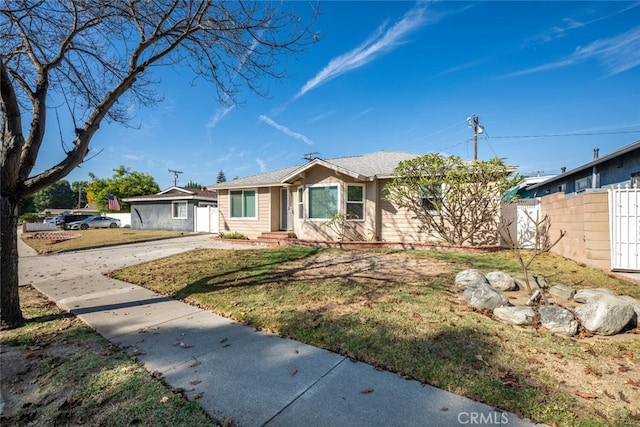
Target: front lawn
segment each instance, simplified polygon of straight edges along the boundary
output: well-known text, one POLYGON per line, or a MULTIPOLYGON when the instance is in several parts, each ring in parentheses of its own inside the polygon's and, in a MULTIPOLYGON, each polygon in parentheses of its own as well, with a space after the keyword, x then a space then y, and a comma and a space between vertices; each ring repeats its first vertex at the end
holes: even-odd
MULTIPOLYGON (((467 268, 478 268, 484 272, 500 270, 513 274, 519 274, 517 260, 508 252, 478 255, 415 251, 345 251, 290 247, 280 247, 272 249, 239 251, 205 250, 194 251, 114 272, 112 276, 173 296, 242 322, 314 345, 325 348, 420 381, 460 394, 541 422, 563 425, 634 425, 640 417, 640 335, 628 333, 613 338, 581 336, 574 339, 555 337, 542 328, 519 328, 508 326, 466 306, 452 287, 456 273, 467 268)), ((553 255, 543 255, 534 264, 532 273, 578 288, 608 287, 617 293, 640 297, 638 286, 553 255)))

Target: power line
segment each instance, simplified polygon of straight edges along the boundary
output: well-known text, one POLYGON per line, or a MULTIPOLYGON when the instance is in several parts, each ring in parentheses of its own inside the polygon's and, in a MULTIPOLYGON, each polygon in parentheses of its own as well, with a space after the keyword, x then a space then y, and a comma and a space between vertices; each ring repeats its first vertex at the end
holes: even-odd
POLYGON ((527 135, 505 136, 492 136, 491 138, 497 139, 498 138, 504 139, 511 138, 533 138, 556 137, 583 136, 600 135, 630 134, 631 133, 640 133, 640 130, 636 130, 634 131, 628 131, 606 132, 601 132, 579 133, 551 134, 533 135, 527 135))

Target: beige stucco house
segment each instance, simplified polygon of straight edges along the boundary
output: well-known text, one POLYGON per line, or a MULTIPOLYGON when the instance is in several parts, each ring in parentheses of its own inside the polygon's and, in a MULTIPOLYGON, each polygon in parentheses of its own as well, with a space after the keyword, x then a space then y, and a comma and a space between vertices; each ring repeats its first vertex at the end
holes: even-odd
POLYGON ((338 240, 341 236, 348 240, 359 240, 397 242, 427 242, 430 236, 418 232, 419 225, 410 212, 399 209, 385 199, 384 185, 393 178, 393 171, 399 162, 421 156, 417 154, 391 151, 380 151, 363 155, 325 159, 315 158, 307 163, 208 186, 209 190, 217 190, 220 221, 220 233, 239 232, 252 239, 269 232, 287 231, 304 240, 338 240))

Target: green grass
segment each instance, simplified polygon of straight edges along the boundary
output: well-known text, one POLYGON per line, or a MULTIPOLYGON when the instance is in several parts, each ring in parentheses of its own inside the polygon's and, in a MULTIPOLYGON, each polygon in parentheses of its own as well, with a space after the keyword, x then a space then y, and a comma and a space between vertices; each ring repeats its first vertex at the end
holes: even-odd
MULTIPOLYGON (((300 270, 300 263, 290 264, 296 260, 310 259, 324 250, 294 247, 280 247, 266 250, 225 251, 211 250, 194 251, 114 272, 113 276, 189 302, 245 323, 339 353, 539 421, 561 425, 625 425, 634 421, 624 408, 603 400, 578 406, 574 390, 564 388, 558 373, 570 362, 579 366, 597 366, 606 359, 613 363, 622 353, 640 367, 640 340, 618 341, 614 347, 606 342, 593 342, 592 352, 585 352, 579 341, 556 337, 543 330, 514 328, 498 322, 461 304, 451 287, 457 272, 472 267, 486 272, 496 270, 518 273, 518 264, 512 254, 506 252, 478 255, 431 252, 405 252, 407 257, 425 257, 437 263, 446 263, 448 272, 431 274, 426 272, 420 283, 404 283, 401 276, 397 281, 355 280, 338 274, 303 280, 292 277, 300 270)), ((556 256, 545 254, 536 261, 532 273, 576 287, 605 287, 636 297, 640 296, 637 286, 556 256)))
POLYGON ((127 228, 118 228, 116 229, 102 229, 72 230, 52 232, 53 233, 66 233, 72 235, 80 235, 80 237, 58 242, 54 242, 44 239, 36 239, 32 237, 38 232, 28 233, 23 233, 22 238, 24 242, 35 250, 49 253, 53 253, 68 250, 75 250, 93 247, 158 239, 177 237, 185 234, 185 233, 173 231, 156 231, 134 230, 127 228))

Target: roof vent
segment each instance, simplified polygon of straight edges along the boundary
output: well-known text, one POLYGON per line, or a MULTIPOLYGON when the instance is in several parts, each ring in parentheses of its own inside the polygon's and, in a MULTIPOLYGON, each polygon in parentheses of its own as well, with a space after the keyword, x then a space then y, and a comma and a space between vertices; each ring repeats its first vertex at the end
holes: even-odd
POLYGON ((567 170, 566 166, 562 166, 564 167, 561 167, 561 172, 562 174, 566 173, 566 168, 567 170))
POLYGON ((594 148, 593 153, 594 153, 594 157, 593 160, 597 160, 599 157, 599 148, 594 148))

